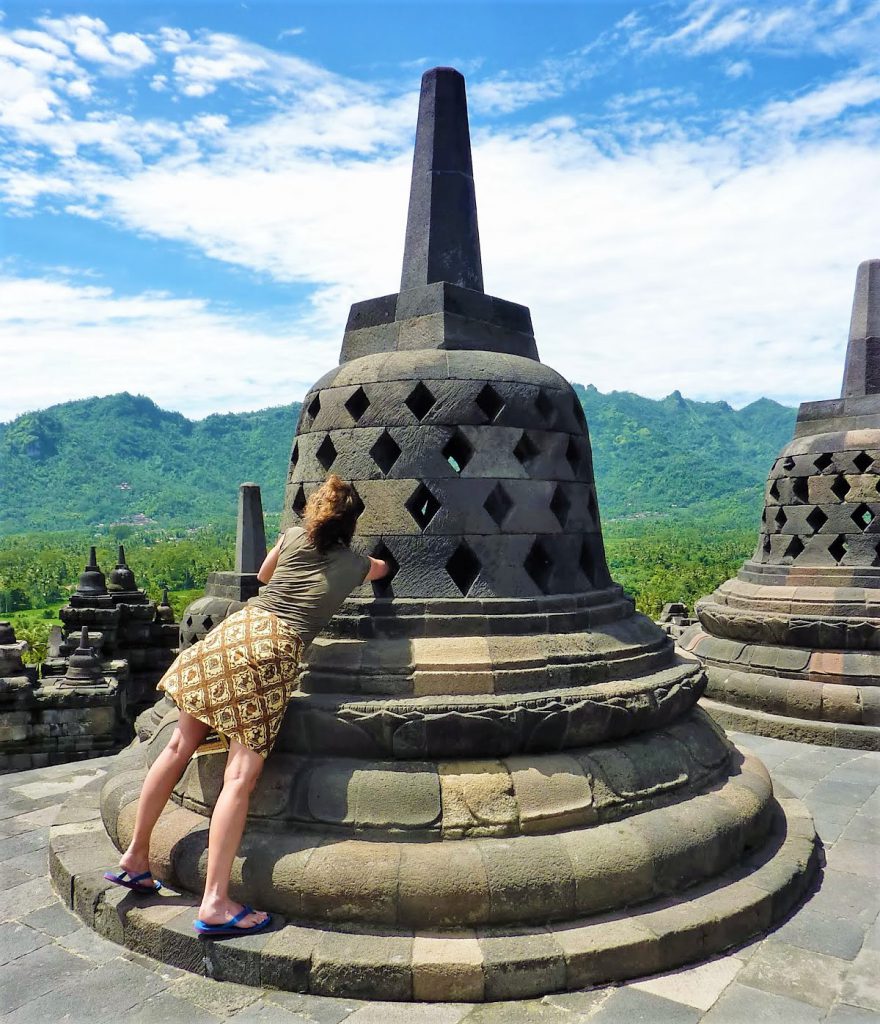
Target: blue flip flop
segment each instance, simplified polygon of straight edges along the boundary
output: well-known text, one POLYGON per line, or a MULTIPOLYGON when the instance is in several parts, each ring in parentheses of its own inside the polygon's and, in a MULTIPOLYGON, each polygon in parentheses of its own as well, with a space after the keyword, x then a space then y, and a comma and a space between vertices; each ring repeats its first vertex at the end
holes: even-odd
POLYGON ((227 922, 214 924, 208 924, 198 919, 194 920, 194 927, 200 938, 215 937, 226 937, 236 935, 249 934, 261 931, 271 923, 271 913, 262 921, 250 926, 244 927, 238 923, 254 911, 250 906, 243 906, 241 911, 227 922))
POLYGON ((104 879, 139 894, 152 894, 159 891, 162 887, 162 883, 155 879, 152 885, 143 884, 141 880, 152 877, 152 872, 148 871, 135 875, 131 875, 124 870, 117 874, 107 872, 103 875, 104 879))

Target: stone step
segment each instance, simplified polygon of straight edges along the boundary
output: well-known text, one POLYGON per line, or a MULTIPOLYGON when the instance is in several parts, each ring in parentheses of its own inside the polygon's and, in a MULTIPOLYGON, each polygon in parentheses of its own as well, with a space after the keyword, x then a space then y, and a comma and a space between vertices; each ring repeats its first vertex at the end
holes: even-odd
POLYGON ((293 922, 275 915, 271 929, 261 934, 211 942, 199 941, 192 927, 199 901, 193 895, 168 889, 154 897, 138 897, 103 880, 102 874, 118 857, 100 819, 98 783, 75 794, 62 809, 50 834, 50 873, 58 895, 89 925, 107 938, 169 964, 212 978, 326 995, 392 1000, 473 1001, 525 998, 554 991, 571 990, 672 969, 744 943, 786 916, 811 886, 819 867, 819 852, 810 815, 798 800, 784 798, 774 802, 771 833, 762 848, 723 874, 671 898, 655 900, 632 909, 544 926, 434 931, 397 929, 378 926, 324 927, 293 922))
POLYGON ((732 705, 703 697, 699 703, 721 727, 727 729, 805 743, 875 751, 880 749, 880 730, 876 726, 852 724, 791 717, 732 705))

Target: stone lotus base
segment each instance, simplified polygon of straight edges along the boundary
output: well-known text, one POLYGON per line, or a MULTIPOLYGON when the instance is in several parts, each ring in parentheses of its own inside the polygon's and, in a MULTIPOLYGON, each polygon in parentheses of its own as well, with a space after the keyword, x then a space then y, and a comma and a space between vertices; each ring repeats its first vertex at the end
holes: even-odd
MULTIPOLYGON (((214 943, 199 942, 192 928, 204 862, 205 818, 188 808, 170 804, 155 833, 154 869, 180 886, 152 899, 138 897, 105 883, 101 875, 119 856, 107 826, 120 843, 126 839, 144 766, 142 746, 121 755, 119 769, 104 787, 102 819, 100 786, 79 793, 66 804, 51 832, 50 870, 57 891, 85 922, 114 941, 173 965, 215 978, 328 995, 395 1000, 477 1001, 527 997, 653 973, 707 957, 763 933, 792 909, 815 879, 819 860, 813 824, 802 803, 787 797, 774 798, 766 771, 755 758, 734 753, 734 766, 698 793, 676 801, 673 793, 656 792, 619 811, 625 818, 543 834, 438 841, 365 840, 303 832, 286 836, 290 856, 264 864, 269 847, 277 857, 279 835, 268 846, 259 829, 249 829, 234 871, 234 885, 277 911, 271 932, 214 943), (393 872, 388 852, 398 848, 393 872)), ((703 765, 704 781, 718 772, 703 765)))
POLYGON ((714 594, 697 603, 699 622, 688 629, 679 640, 679 649, 702 660, 707 682, 703 707, 724 727, 797 741, 880 751, 880 623, 877 588, 858 586, 841 568, 825 569, 828 585, 815 584, 791 566, 778 570, 747 562, 739 577, 724 582, 714 594), (790 585, 753 582, 783 570, 790 585))
POLYGON ((704 697, 700 703, 718 724, 727 729, 775 738, 810 744, 868 750, 880 750, 880 730, 875 726, 864 726, 801 718, 776 712, 745 707, 704 697))

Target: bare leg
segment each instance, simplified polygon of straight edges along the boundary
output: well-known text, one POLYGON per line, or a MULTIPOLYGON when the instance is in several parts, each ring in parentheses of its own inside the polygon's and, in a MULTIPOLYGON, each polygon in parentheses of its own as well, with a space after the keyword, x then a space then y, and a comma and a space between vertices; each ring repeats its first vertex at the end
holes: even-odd
POLYGON ((168 744, 156 759, 147 773, 139 800, 134 831, 130 844, 120 860, 119 866, 133 875, 149 870, 149 847, 152 831, 174 788, 192 755, 210 731, 210 727, 182 710, 178 724, 168 744))
MULTIPOLYGON (((229 899, 228 889, 232 865, 242 837, 251 794, 263 770, 264 758, 235 740, 231 740, 223 787, 214 807, 209 832, 207 875, 204 895, 198 918, 208 924, 223 923, 240 912, 243 905, 229 899)), ((244 926, 254 925, 268 916, 263 912, 257 911, 246 916, 240 923, 244 926)))

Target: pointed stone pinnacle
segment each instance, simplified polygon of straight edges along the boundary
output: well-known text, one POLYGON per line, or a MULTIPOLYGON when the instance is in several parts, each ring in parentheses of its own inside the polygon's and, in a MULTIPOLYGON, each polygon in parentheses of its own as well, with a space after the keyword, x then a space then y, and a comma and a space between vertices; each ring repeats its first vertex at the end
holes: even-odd
POLYGON ((235 572, 241 574, 256 574, 266 556, 265 532, 260 487, 255 483, 248 482, 240 484, 237 522, 235 572))
POLYGON ((98 565, 96 555, 96 549, 93 545, 90 549, 88 564, 80 575, 76 593, 84 597, 95 597, 107 594, 105 577, 98 565))
POLYGON ((483 292, 483 280, 464 77, 453 68, 439 67, 425 72, 422 79, 400 292, 437 282, 446 282, 483 292))
POLYGON ((118 547, 118 567, 126 567, 125 552, 124 547, 121 543, 118 547))
POLYGON ((880 393, 880 259, 864 261, 858 267, 841 397, 845 398, 858 397, 880 393))

